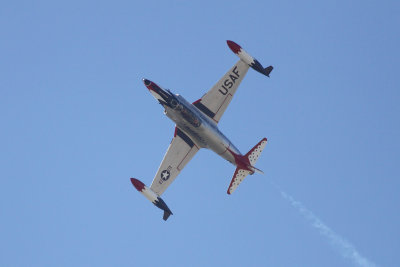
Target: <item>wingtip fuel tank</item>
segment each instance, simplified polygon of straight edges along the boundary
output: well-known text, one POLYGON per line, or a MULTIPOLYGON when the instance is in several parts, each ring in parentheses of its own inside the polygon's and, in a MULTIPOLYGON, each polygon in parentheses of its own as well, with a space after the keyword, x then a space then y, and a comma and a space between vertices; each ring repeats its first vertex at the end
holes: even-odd
POLYGON ((157 207, 164 211, 163 219, 166 221, 167 220, 169 216, 173 214, 166 204, 154 191, 147 187, 144 183, 139 180, 135 178, 131 178, 131 182, 135 188, 151 202, 157 207))
POLYGON ((263 67, 260 62, 253 57, 244 50, 241 46, 234 42, 230 40, 227 40, 227 44, 232 51, 234 53, 242 60, 256 71, 269 77, 269 75, 273 69, 273 67, 269 66, 266 68, 263 67))

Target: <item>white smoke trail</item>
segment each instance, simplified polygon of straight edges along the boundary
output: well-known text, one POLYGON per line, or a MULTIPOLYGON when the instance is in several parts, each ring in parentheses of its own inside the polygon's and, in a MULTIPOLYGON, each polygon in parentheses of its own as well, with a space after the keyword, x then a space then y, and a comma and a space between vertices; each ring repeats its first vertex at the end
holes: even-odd
POLYGON ((333 246, 338 249, 342 257, 350 259, 355 265, 365 267, 374 267, 378 266, 361 255, 360 255, 356 248, 348 241, 343 238, 336 233, 324 223, 320 219, 304 206, 301 202, 297 201, 292 197, 280 189, 275 185, 278 189, 284 199, 285 199, 295 208, 310 222, 312 226, 318 230, 320 234, 328 238, 332 245, 333 246))

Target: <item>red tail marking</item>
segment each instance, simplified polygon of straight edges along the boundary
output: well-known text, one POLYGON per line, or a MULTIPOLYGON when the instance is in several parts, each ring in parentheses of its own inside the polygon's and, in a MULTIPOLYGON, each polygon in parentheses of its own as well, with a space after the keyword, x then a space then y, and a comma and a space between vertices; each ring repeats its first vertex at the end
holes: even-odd
POLYGON ((227 150, 232 154, 235 160, 236 166, 241 169, 247 170, 251 172, 250 174, 253 174, 254 172, 255 171, 251 168, 249 167, 253 167, 248 157, 263 141, 267 141, 267 138, 263 138, 260 142, 255 145, 250 151, 243 156, 235 153, 228 148, 227 150))
POLYGON ((242 169, 250 171, 251 173, 255 173, 248 167, 251 166, 250 162, 247 156, 240 155, 235 153, 228 148, 227 150, 232 154, 235 160, 236 165, 238 169, 242 169))

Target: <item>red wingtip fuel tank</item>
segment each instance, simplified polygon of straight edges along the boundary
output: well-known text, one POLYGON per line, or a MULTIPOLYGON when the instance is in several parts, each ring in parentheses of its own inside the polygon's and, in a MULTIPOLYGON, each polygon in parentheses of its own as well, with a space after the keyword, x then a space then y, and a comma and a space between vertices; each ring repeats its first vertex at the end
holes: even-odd
POLYGON ((157 207, 163 210, 164 211, 163 220, 167 220, 169 216, 173 214, 164 201, 152 190, 139 180, 134 178, 131 178, 131 182, 135 188, 157 207))
POLYGON ((238 54, 241 49, 242 49, 241 46, 234 42, 229 40, 227 40, 227 43, 230 49, 236 54, 238 54))
POLYGON ((260 73, 265 75, 269 77, 270 72, 272 71, 273 67, 271 66, 264 68, 259 61, 258 61, 244 50, 241 46, 234 42, 229 40, 227 40, 227 44, 232 51, 243 61, 255 70, 260 73))
POLYGON ((142 192, 145 186, 140 180, 133 178, 131 178, 131 181, 135 188, 140 192, 142 192))

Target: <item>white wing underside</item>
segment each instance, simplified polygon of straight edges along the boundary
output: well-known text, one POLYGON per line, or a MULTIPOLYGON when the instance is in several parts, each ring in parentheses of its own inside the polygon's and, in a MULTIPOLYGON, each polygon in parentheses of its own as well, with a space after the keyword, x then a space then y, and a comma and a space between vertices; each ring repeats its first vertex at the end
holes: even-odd
POLYGON ((209 91, 200 99, 193 103, 200 110, 207 115, 217 123, 218 123, 223 114, 231 101, 233 96, 248 70, 250 66, 241 60, 240 60, 209 90, 209 91))
POLYGON ((199 149, 190 139, 190 138, 177 128, 174 137, 171 142, 150 187, 152 190, 160 196, 168 187, 175 179, 180 172, 185 166, 193 157, 199 149))

